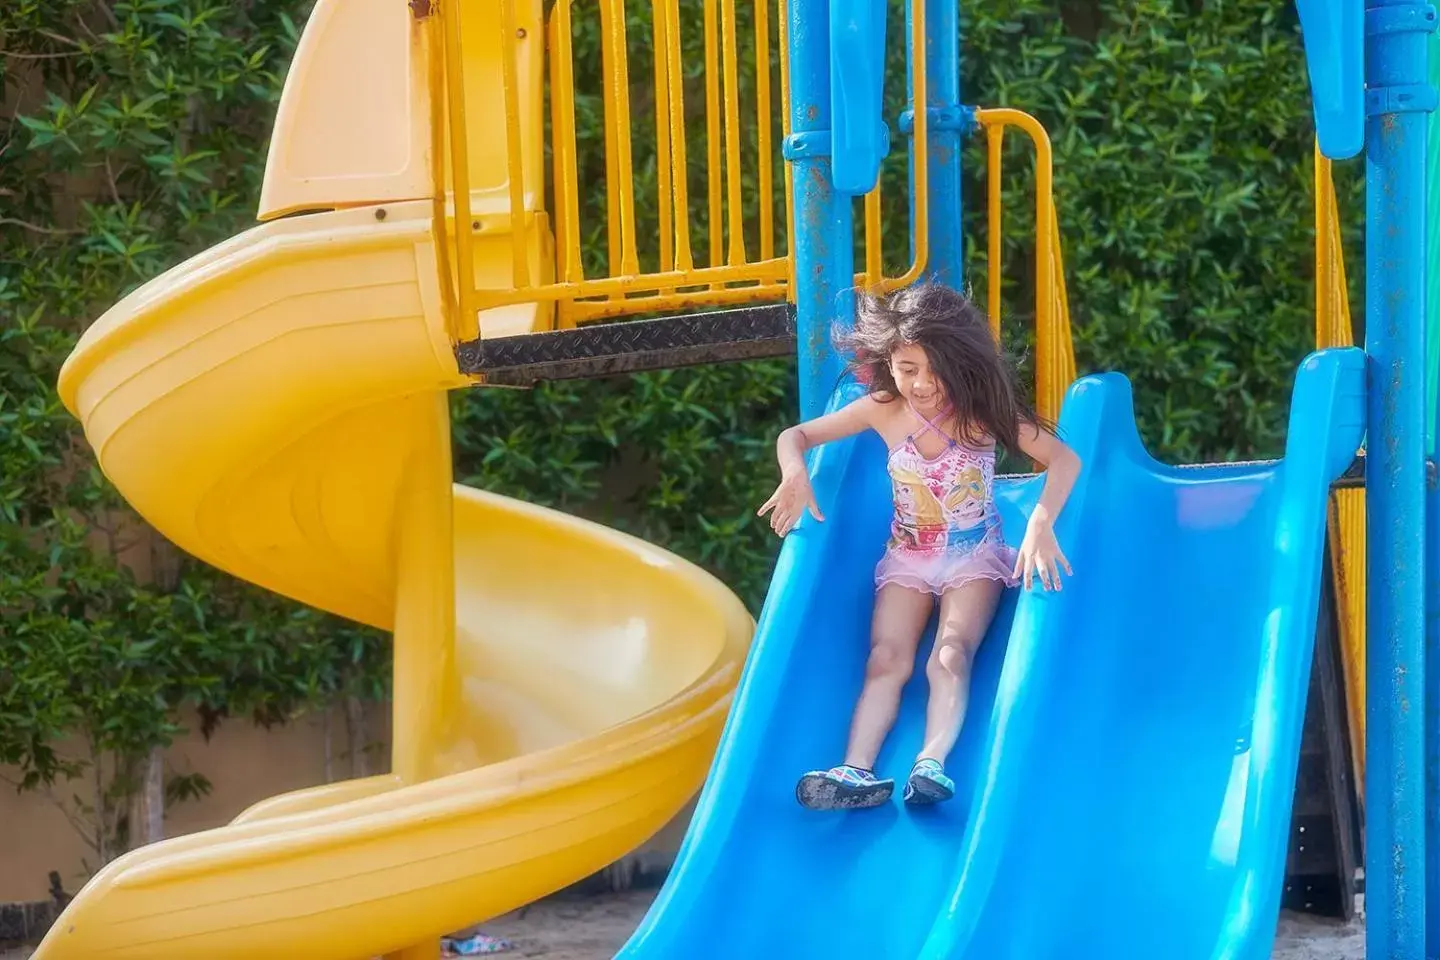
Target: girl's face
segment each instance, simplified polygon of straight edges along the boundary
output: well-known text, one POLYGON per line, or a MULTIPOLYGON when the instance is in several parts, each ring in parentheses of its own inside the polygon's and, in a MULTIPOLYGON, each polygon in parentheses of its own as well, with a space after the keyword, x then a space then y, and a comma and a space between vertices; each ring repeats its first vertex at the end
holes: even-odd
POLYGON ((890 356, 890 370, 901 396, 914 405, 916 409, 928 415, 937 414, 945 405, 946 399, 943 385, 932 369, 927 353, 919 345, 904 345, 895 350, 890 356))

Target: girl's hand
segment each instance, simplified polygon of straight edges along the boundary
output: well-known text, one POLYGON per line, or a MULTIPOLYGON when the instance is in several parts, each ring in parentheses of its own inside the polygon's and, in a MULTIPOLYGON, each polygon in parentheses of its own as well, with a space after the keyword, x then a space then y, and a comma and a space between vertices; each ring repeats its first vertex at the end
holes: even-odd
POLYGON ((1062 589, 1060 573, 1062 567, 1067 574, 1074 575, 1069 563, 1063 553, 1054 534, 1053 525, 1048 518, 1036 515, 1029 522, 1012 575, 1023 576, 1025 590, 1032 589, 1034 577, 1038 576, 1045 589, 1058 591, 1062 589))
POLYGON ((815 519, 823 522, 824 518, 819 509, 807 473, 802 469, 785 475, 774 493, 757 511, 757 515, 762 516, 771 511, 770 527, 783 538, 798 522, 807 508, 815 519))

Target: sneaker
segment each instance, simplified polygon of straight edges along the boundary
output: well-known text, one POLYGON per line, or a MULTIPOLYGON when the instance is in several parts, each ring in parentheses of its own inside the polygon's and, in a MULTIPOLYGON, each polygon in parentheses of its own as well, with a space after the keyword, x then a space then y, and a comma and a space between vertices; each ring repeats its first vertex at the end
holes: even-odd
POLYGON ((904 799, 906 803, 921 805, 938 803, 949 800, 954 796, 954 781, 944 774, 942 763, 930 758, 922 758, 915 763, 904 791, 904 799))
POLYGON ((822 771, 812 771, 802 777, 796 788, 797 801, 803 806, 812 810, 857 809, 872 808, 886 803, 893 794, 894 780, 877 778, 873 772, 845 764, 822 771))

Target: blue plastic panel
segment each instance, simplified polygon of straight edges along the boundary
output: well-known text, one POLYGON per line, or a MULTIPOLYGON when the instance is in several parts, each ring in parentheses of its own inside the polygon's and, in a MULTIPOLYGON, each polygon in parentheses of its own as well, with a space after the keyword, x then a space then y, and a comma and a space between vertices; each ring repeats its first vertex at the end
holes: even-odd
MULTIPOLYGON (((1173 469, 1150 460, 1135 433, 1129 384, 1117 374, 1085 379, 1071 389, 1061 426, 1088 466, 1060 520, 1060 537, 1076 571, 1060 594, 1009 592, 977 660, 969 716, 950 765, 958 797, 934 809, 909 810, 899 801, 870 812, 818 814, 798 807, 793 784, 804 770, 839 762, 866 655, 875 563, 883 546, 891 507, 882 444, 870 435, 823 448, 815 459, 816 492, 827 522, 804 521, 785 544, 735 705, 691 828, 664 890, 620 958, 643 959, 857 956, 895 960, 1045 960, 1053 958, 1268 960, 1277 917, 1314 633, 1329 480, 1345 468, 1360 438, 1364 409, 1364 354, 1352 349, 1310 357, 1295 388, 1287 460, 1270 465, 1173 469)), ((918 670, 879 765, 881 773, 903 776, 921 739, 926 683, 918 670)), ((1009 541, 1018 542, 1040 481, 1006 482, 1000 506, 1009 541)))
POLYGON ((830 22, 830 66, 832 121, 832 175, 836 191, 853 196, 867 193, 875 186, 881 163, 888 151, 888 129, 883 120, 882 105, 886 27, 886 5, 884 0, 829 0, 830 22))
POLYGON ((1355 156, 1363 149, 1365 136, 1365 0, 1295 0, 1301 23, 1320 151, 1332 159, 1343 159, 1355 156))

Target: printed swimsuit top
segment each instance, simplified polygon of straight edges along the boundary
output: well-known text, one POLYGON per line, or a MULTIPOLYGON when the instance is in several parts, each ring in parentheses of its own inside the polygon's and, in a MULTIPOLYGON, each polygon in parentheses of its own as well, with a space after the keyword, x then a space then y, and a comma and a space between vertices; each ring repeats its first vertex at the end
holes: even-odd
POLYGON ((889 453, 888 471, 892 481, 895 510, 892 525, 892 543, 913 548, 939 548, 956 539, 954 535, 963 532, 977 533, 995 525, 999 519, 993 503, 995 456, 994 450, 981 450, 957 441, 911 405, 910 410, 923 424, 889 453), (946 448, 934 458, 926 458, 919 449, 915 438, 931 430, 948 441, 946 448))

